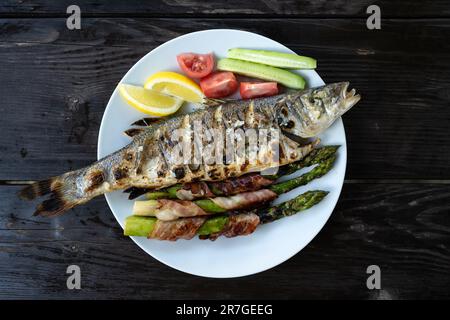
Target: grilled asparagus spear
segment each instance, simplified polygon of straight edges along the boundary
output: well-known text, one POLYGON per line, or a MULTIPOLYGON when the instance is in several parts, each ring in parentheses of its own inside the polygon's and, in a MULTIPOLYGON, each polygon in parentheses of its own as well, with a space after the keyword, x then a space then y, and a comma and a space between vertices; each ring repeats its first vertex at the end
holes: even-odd
MULTIPOLYGON (((233 229, 233 223, 237 223, 233 216, 227 215, 221 215, 212 217, 204 218, 203 223, 194 230, 190 229, 182 228, 178 225, 172 224, 172 221, 168 222, 160 221, 153 217, 131 216, 126 219, 125 223, 124 234, 128 236, 143 236, 151 238, 157 238, 163 240, 168 240, 158 234, 153 234, 157 228, 157 224, 167 224, 176 228, 176 238, 171 237, 170 240, 175 240, 179 238, 183 238, 184 234, 194 232, 203 238, 212 236, 216 237, 221 235, 227 230, 233 229)), ((269 208, 249 211, 240 214, 243 218, 253 216, 258 217, 257 221, 257 225, 270 222, 289 216, 293 215, 299 212, 310 208, 321 201, 327 195, 326 191, 317 190, 306 192, 293 199, 276 206, 269 208)), ((183 218, 179 223, 185 223, 185 226, 192 226, 191 220, 200 218, 183 218)), ((242 231, 235 231, 233 234, 226 234, 226 236, 235 236, 242 235, 242 231)), ((170 228, 169 229, 163 227, 165 236, 170 233, 170 228)))
POLYGON ((305 185, 311 181, 317 178, 321 177, 330 171, 336 159, 336 155, 332 154, 331 156, 326 159, 322 161, 315 167, 310 171, 296 178, 286 181, 271 185, 267 188, 273 191, 279 195, 290 191, 300 186, 305 185))
POLYGON ((339 147, 337 144, 332 146, 328 146, 320 147, 311 151, 306 157, 299 161, 294 163, 289 164, 285 166, 280 167, 280 169, 276 178, 277 179, 282 176, 291 174, 303 168, 318 164, 336 154, 336 152, 339 147))

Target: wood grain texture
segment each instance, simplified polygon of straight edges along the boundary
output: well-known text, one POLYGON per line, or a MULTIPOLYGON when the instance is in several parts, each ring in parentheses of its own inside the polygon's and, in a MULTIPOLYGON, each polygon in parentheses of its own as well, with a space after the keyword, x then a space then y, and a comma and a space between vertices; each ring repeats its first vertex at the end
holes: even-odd
MULTIPOLYGON (((379 0, 375 1, 369 0, 336 0, 332 1, 320 0, 249 0, 245 1, 235 0, 214 0, 202 1, 198 0, 184 1, 179 0, 145 1, 133 0, 123 1, 115 0, 111 1, 99 0, 80 0, 76 2, 84 15, 146 16, 159 17, 171 16, 176 17, 202 16, 217 17, 247 16, 247 17, 280 15, 313 18, 318 17, 350 17, 361 16, 366 17, 366 8, 373 3, 381 7, 383 16, 388 17, 442 17, 450 15, 450 9, 447 1, 442 0, 426 2, 418 0, 403 0, 399 1, 379 0)), ((48 0, 5 0, 0 5, 0 15, 25 15, 29 16, 52 15, 65 16, 66 8, 75 2, 68 0, 53 1, 48 0)))
POLYGON ((447 133, 450 120, 450 63, 447 58, 450 51, 450 20, 383 20, 382 30, 368 31, 363 20, 357 19, 340 20, 332 19, 317 20, 301 19, 179 19, 158 19, 92 18, 83 20, 82 31, 68 31, 64 19, 0 19, 1 113, 4 117, 0 139, 0 180, 31 180, 44 178, 86 165, 95 160, 98 129, 105 106, 117 82, 135 62, 153 48, 170 39, 188 32, 212 28, 236 28, 260 33, 281 42, 297 52, 316 57, 319 62, 318 72, 326 82, 348 80, 363 96, 362 102, 344 117, 349 149, 347 179, 450 179, 450 137, 447 133))
POLYGON ((450 298, 450 281, 448 277, 450 262, 450 185, 401 185, 365 184, 345 186, 338 205, 329 221, 316 238, 300 253, 276 268, 256 275, 235 279, 206 279, 178 272, 156 261, 141 250, 129 239, 125 237, 102 198, 71 211, 64 216, 53 219, 31 217, 32 204, 16 199, 17 187, 0 187, 0 295, 2 299, 20 298, 89 299, 112 298, 147 299, 232 298, 268 298, 283 299, 306 298, 358 298, 365 299, 450 298), (366 290, 366 267, 372 264, 380 265, 382 273, 382 291, 366 290), (82 272, 82 289, 78 291, 67 290, 65 269, 71 264, 80 265, 82 272), (272 282, 278 285, 268 287, 272 282))

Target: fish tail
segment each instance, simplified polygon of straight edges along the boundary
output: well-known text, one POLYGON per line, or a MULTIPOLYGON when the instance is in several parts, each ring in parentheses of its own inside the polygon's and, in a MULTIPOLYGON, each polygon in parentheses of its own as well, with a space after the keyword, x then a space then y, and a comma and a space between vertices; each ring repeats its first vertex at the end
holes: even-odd
POLYGON ((32 200, 40 196, 46 195, 50 193, 51 193, 51 185, 54 179, 54 178, 44 180, 33 183, 22 189, 19 193, 19 197, 25 200, 32 200))
POLYGON ((47 200, 42 201, 36 208, 34 215, 50 217, 59 215, 76 206, 84 203, 104 193, 129 187, 128 182, 131 172, 134 172, 135 164, 138 161, 136 153, 128 148, 124 148, 86 167, 44 180, 33 183, 21 190, 18 195, 23 199, 30 200, 43 196, 48 196, 47 200))
MULTIPOLYGON (((79 191, 78 187, 77 178, 83 173, 79 171, 74 171, 62 175, 39 181, 29 185, 20 191, 18 195, 23 199, 28 200, 32 200, 42 196, 49 196, 47 200, 42 201, 37 207, 33 215, 36 216, 43 216, 47 217, 58 216, 77 205, 81 204, 91 199, 96 195, 90 196, 85 193, 79 191)), ((97 183, 102 183, 98 179, 97 183)))
POLYGON ((49 199, 44 201, 36 207, 36 211, 32 215, 37 216, 52 217, 60 215, 77 205, 77 203, 71 202, 66 201, 63 196, 57 193, 53 193, 49 199))
POLYGON ((50 217, 59 215, 79 204, 86 201, 82 198, 77 196, 77 192, 75 178, 72 173, 54 177, 31 184, 26 187, 19 192, 19 197, 26 200, 32 200, 39 197, 49 195, 49 198, 38 205, 33 215, 36 216, 45 216, 50 217))

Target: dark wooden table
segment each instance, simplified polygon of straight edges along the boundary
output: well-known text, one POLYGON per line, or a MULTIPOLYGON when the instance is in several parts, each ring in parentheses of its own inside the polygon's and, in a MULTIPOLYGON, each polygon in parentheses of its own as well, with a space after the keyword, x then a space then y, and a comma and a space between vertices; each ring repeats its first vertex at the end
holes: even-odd
POLYGON ((300 0, 160 1, 98 1, 2 0, 0 7, 0 298, 62 299, 185 298, 358 298, 365 299, 450 298, 450 287, 450 8, 449 1, 300 0), (102 197, 55 219, 31 217, 34 205, 17 199, 16 193, 26 181, 40 179, 86 165, 95 160, 98 130, 104 108, 117 82, 136 61, 153 48, 179 35, 209 28, 232 28, 252 31, 279 41, 292 49, 317 58, 319 62, 318 71, 326 82, 349 80, 364 98, 344 119, 349 149, 346 180, 338 205, 324 229, 304 250, 286 262, 266 272, 238 279, 209 279, 188 275, 169 268, 146 254, 125 236, 102 197), (68 290, 66 286, 66 267, 71 264, 80 265, 82 272, 82 290, 68 290), (66 7, 76 3, 82 10, 81 30, 67 30, 66 25, 66 7), (367 290, 366 267, 373 264, 381 266, 382 290, 367 290), (372 4, 380 5, 382 18, 380 30, 368 30, 366 8, 372 4))

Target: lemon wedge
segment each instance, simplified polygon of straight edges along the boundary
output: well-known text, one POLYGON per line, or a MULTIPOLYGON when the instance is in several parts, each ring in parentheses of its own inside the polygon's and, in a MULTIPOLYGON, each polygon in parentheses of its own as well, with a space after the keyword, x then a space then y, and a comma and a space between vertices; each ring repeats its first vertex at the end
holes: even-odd
POLYGON ((180 108, 183 103, 183 100, 176 97, 166 95, 154 90, 145 89, 143 87, 126 84, 120 84, 118 88, 122 97, 129 105, 142 112, 155 116, 166 116, 175 113, 180 108))
POLYGON ((150 89, 155 90, 162 93, 174 96, 189 102, 198 103, 202 103, 204 99, 204 95, 200 88, 198 84, 193 81, 185 76, 175 72, 164 71, 162 72, 158 72, 149 77, 146 81, 144 86, 146 89, 150 89))

